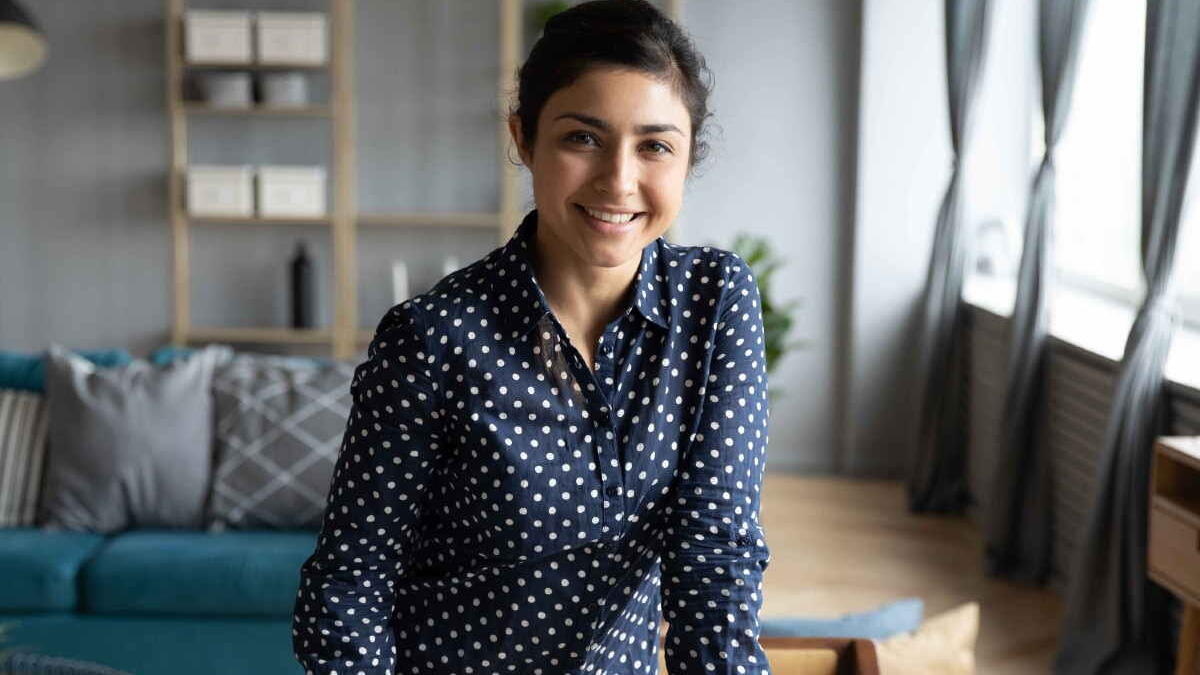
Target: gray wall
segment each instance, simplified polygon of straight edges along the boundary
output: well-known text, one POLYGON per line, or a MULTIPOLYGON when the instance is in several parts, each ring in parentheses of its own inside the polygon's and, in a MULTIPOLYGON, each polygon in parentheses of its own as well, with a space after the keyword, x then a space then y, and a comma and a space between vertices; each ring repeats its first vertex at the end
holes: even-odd
MULTIPOLYGON (((163 176, 168 162, 161 0, 41 0, 31 5, 51 38, 51 57, 39 72, 0 87, 0 349, 39 350, 52 340, 74 347, 124 346, 141 355, 166 340, 171 314, 170 242, 163 176)), ((681 242, 727 246, 739 230, 768 235, 789 262, 776 276, 779 300, 802 299, 794 338, 811 341, 811 347, 788 354, 774 377, 787 393, 772 421, 772 469, 831 470, 840 445, 844 372, 846 265, 852 219, 860 2, 840 0, 771 0, 750 5, 719 0, 687 0, 684 18, 716 75, 714 111, 724 134, 716 140, 707 170, 689 187, 681 220, 681 242)), ((358 0, 357 34, 360 210, 493 210, 497 199, 495 150, 496 2, 358 0)), ((193 241, 193 319, 196 324, 251 325, 284 324, 286 264, 298 237, 313 242, 319 267, 329 272, 324 230, 309 227, 251 228, 222 225, 197 228, 193 241)), ((369 328, 390 305, 389 260, 406 258, 414 270, 413 289, 422 290, 439 277, 445 254, 468 263, 496 245, 495 234, 476 230, 362 230, 361 235, 360 323, 369 328)), ((192 118, 194 162, 302 163, 326 161, 328 137, 322 121, 192 118)), ((304 6, 304 0, 259 0, 254 7, 304 6)), ((191 6, 238 7, 243 1, 191 0, 191 6)))
POLYGON ((786 355, 771 377, 786 393, 772 408, 770 467, 828 473, 836 468, 844 385, 842 379, 845 340, 844 313, 847 296, 845 258, 853 225, 853 197, 860 13, 860 2, 842 0, 774 0, 752 3, 734 3, 721 0, 686 0, 685 21, 715 74, 714 113, 723 134, 715 140, 710 162, 685 199, 681 228, 683 241, 727 246, 738 231, 767 235, 785 262, 773 278, 778 302, 800 301, 792 338, 809 344, 786 355))
MULTIPOLYGON (((951 159, 944 63, 942 0, 864 0, 863 43, 856 205, 850 297, 849 393, 844 422, 843 466, 849 473, 900 476, 915 440, 921 379, 913 367, 918 345, 920 303, 927 271, 937 212, 948 181, 951 159)), ((1030 173, 1030 126, 1035 103, 1034 90, 1033 2, 1029 0, 999 0, 994 7, 992 28, 964 165, 965 229, 967 236, 983 221, 998 218, 1019 230, 1030 173)))

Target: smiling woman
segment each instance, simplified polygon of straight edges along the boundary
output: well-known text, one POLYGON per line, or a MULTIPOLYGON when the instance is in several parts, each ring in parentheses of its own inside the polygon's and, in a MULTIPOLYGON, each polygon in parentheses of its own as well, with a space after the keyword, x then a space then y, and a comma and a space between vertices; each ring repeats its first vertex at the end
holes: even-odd
POLYGON ((302 568, 293 624, 295 654, 309 673, 655 673, 661 623, 668 622, 663 657, 670 672, 770 673, 758 636, 763 576, 771 557, 758 516, 768 437, 767 376, 759 289, 746 261, 729 250, 667 243, 662 236, 680 211, 685 184, 706 148, 698 139, 708 116, 704 61, 678 26, 642 0, 594 0, 553 16, 520 72, 518 98, 508 120, 513 141, 533 178, 535 204, 507 243, 387 312, 352 383, 354 403, 337 463, 318 545, 302 568))

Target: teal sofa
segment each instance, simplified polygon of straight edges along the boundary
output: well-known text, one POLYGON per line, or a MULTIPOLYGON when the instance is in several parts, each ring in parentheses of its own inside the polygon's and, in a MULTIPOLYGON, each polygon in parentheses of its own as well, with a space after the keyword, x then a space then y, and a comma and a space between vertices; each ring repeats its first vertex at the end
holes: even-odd
POLYGON ((19 527, 0 530, 0 622, 8 626, 7 641, 0 647, 98 663, 139 675, 262 674, 303 674, 303 670, 292 656, 290 619, 301 566, 316 546, 316 531, 234 531, 215 533, 196 531, 137 530, 110 536, 19 527))

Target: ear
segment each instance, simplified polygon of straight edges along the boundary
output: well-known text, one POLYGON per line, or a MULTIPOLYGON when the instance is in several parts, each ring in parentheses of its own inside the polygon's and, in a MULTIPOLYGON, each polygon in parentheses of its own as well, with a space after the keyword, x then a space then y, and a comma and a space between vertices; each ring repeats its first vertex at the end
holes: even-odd
POLYGON ((532 164, 532 158, 527 155, 524 149, 524 138, 520 118, 515 113, 508 116, 508 126, 511 138, 516 147, 522 162, 527 167, 532 164))

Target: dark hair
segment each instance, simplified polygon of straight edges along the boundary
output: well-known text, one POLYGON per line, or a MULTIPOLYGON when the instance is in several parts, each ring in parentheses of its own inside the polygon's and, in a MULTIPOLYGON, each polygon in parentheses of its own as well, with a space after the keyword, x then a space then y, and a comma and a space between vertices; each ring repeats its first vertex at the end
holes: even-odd
POLYGON ((709 146, 704 139, 705 123, 710 116, 708 101, 712 87, 712 75, 690 38, 678 25, 645 0, 590 0, 551 16, 517 76, 517 102, 512 112, 520 118, 525 151, 531 153, 535 143, 538 117, 552 93, 570 85, 592 68, 606 66, 638 70, 659 78, 670 84, 681 97, 689 113, 692 129, 689 157, 689 174, 707 154, 709 146))

